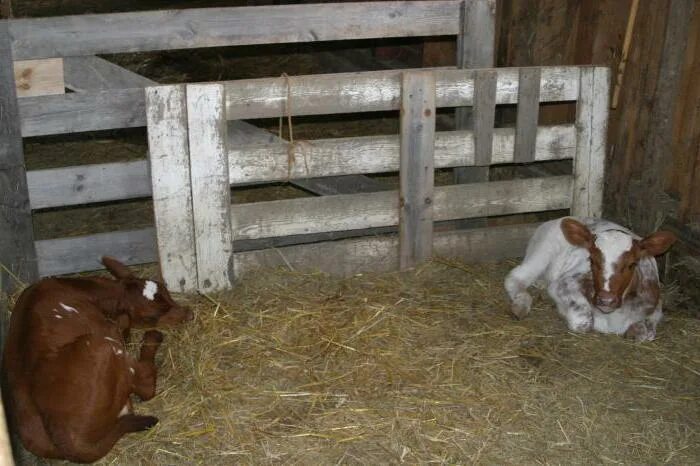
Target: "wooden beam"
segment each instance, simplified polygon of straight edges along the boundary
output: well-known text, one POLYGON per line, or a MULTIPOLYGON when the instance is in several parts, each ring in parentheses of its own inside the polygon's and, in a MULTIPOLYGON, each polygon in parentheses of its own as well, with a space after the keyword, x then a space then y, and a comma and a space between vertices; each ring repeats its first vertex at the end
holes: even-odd
POLYGON ((408 37, 450 35, 457 33, 457 5, 451 1, 422 1, 400 2, 380 2, 216 8, 156 11, 11 20, 10 28, 15 56, 20 59, 72 56, 243 45, 365 39, 387 37, 408 37))
POLYGON ((66 87, 75 92, 88 92, 97 90, 142 88, 157 85, 156 82, 113 63, 99 57, 91 56, 73 56, 63 58, 66 87))
POLYGON ((65 94, 63 59, 58 58, 51 59, 15 61, 13 64, 14 68, 14 74, 17 94, 18 98, 46 95, 65 94))
MULTIPOLYGON (((493 138, 495 118, 496 91, 497 87, 496 76, 495 71, 490 70, 478 70, 475 72, 474 109, 473 115, 475 164, 479 166, 490 166, 492 157, 493 138)), ((488 181, 488 177, 486 179, 482 181, 488 181)))
POLYGON ((195 245, 194 226, 188 133, 186 96, 185 85, 146 87, 150 171, 153 191, 153 201, 161 275, 169 290, 181 292, 190 292, 196 290, 198 285, 195 245))
MULTIPOLYGON (((19 103, 23 137, 146 126, 143 89, 122 89, 96 92, 22 98, 19 103)), ((300 76, 288 79, 292 83, 290 93, 292 101, 291 116, 399 110, 401 69, 371 72, 300 76)), ((225 82, 227 99, 227 119, 234 120, 286 116, 287 80, 283 78, 264 78, 225 82)), ((473 105, 473 72, 469 71, 436 69, 436 107, 473 105)), ((578 97, 579 67, 544 67, 539 91, 541 102, 572 101, 578 97)), ((517 69, 501 68, 496 70, 498 83, 496 104, 517 104, 519 74, 517 69)))
POLYGON ((580 217, 602 217, 605 162, 606 158, 606 142, 610 92, 610 69, 603 67, 588 67, 581 70, 580 95, 577 104, 576 126, 577 130, 577 145, 576 156, 574 160, 574 173, 573 200, 571 214, 580 217))
POLYGON ((13 69, 13 60, 7 21, 0 21, 0 192, 2 196, 0 203, 0 265, 0 291, 11 292, 24 283, 30 283, 38 277, 36 258, 33 237, 33 228, 26 175, 19 115, 13 69))
MULTIPOLYGON (((314 140, 294 147, 294 164, 289 168, 288 144, 277 142, 258 143, 254 141, 272 139, 263 134, 256 138, 257 133, 231 136, 232 125, 229 123, 229 141, 240 136, 243 145, 233 144, 229 152, 229 173, 231 185, 241 185, 255 183, 285 181, 316 177, 323 182, 329 178, 347 174, 392 172, 399 170, 399 136, 376 136, 314 140)), ((151 184, 146 160, 103 164, 97 164, 29 171, 27 175, 31 207, 38 209, 147 197, 151 196, 151 184)), ((474 141, 471 131, 436 132, 435 168, 443 168, 474 165, 474 141)), ((576 132, 573 124, 538 128, 535 161, 570 159, 575 156, 576 132)), ((494 133, 491 163, 500 164, 513 163, 514 128, 495 128, 494 133)))
MULTIPOLYGON (((496 0, 465 0, 461 2, 460 15, 460 33, 457 40, 457 67, 461 69, 488 68, 495 66, 496 54, 495 48, 496 38, 496 0)), ((466 168, 462 167, 454 169, 455 183, 464 183, 488 181, 489 177, 489 167, 478 166, 466 168)), ((472 109, 467 107, 460 107, 455 110, 455 129, 460 130, 475 129, 472 114, 472 109)), ((478 222, 471 222, 470 226, 478 226, 478 222)))
POLYGON ((402 270, 414 267, 418 264, 432 257, 433 231, 435 118, 436 113, 435 100, 435 82, 433 74, 429 72, 407 72, 403 75, 402 86, 402 96, 400 120, 401 131, 400 140, 400 185, 399 262, 402 270))
POLYGON ((233 259, 233 241, 231 225, 231 204, 227 154, 226 149, 226 126, 224 100, 224 86, 220 84, 196 84, 187 86, 187 122, 189 130, 189 144, 192 196, 197 267, 198 289, 205 292, 231 288, 234 280, 233 259))
POLYGON ((519 93, 516 124, 516 134, 514 154, 514 162, 519 163, 528 163, 535 160, 536 144, 536 137, 539 112, 540 72, 540 68, 520 68, 519 93))

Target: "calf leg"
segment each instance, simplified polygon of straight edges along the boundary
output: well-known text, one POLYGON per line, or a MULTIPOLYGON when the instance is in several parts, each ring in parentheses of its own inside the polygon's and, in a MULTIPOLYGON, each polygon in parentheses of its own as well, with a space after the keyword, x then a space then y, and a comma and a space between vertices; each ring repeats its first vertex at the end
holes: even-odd
POLYGON ((656 338, 656 328, 662 317, 661 303, 659 303, 654 312, 642 321, 637 322, 629 326, 624 335, 627 338, 632 338, 639 342, 652 341, 656 338))
POLYGON ((567 322, 568 327, 572 332, 582 333, 590 331, 593 325, 593 315, 591 306, 587 299, 582 292, 579 277, 575 276, 573 277, 565 277, 549 284, 548 291, 549 295, 554 301, 560 315, 564 317, 567 322))
POLYGON ((151 399, 155 396, 156 384, 156 375, 155 356, 163 338, 161 333, 154 330, 150 330, 144 334, 142 346, 141 346, 139 359, 135 365, 134 392, 143 400, 151 399))
POLYGON ((555 252, 552 248, 550 242, 545 238, 547 231, 538 230, 530 241, 526 255, 522 263, 516 267, 507 275, 504 285, 512 303, 511 310, 515 317, 521 319, 528 315, 530 311, 532 300, 531 295, 527 292, 527 288, 531 286, 538 278, 542 276, 548 267, 555 252))

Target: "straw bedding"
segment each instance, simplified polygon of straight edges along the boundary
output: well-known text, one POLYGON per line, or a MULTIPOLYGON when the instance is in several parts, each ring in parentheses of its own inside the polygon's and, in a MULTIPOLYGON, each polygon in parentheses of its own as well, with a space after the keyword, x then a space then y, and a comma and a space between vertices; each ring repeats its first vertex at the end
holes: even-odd
MULTIPOLYGON (((440 259, 409 273, 363 274, 346 279, 282 270, 263 271, 240 281, 235 290, 211 296, 180 297, 196 311, 195 322, 168 331, 159 355, 158 395, 153 400, 135 405, 137 412, 159 416, 161 422, 149 432, 126 435, 100 464, 419 464, 661 464, 697 464, 700 459, 700 387, 700 323, 673 290, 666 292, 670 310, 655 342, 642 345, 613 336, 570 334, 543 294, 537 296, 532 316, 520 323, 509 317, 501 283, 511 263, 472 266, 440 259)), ((155 273, 153 268, 142 271, 146 277, 155 273)), ((140 336, 134 335, 133 351, 140 336)))

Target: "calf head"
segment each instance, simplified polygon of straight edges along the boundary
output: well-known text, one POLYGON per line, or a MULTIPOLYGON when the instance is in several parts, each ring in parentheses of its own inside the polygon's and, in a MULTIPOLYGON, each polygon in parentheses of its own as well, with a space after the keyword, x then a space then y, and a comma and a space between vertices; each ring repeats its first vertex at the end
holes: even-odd
POLYGON ((627 232, 616 229, 605 230, 595 235, 583 224, 571 218, 564 218, 561 223, 562 232, 569 243, 575 246, 584 248, 588 250, 593 282, 593 294, 590 298, 593 304, 603 312, 609 313, 620 307, 634 276, 639 260, 645 257, 653 257, 664 253, 676 240, 675 234, 665 231, 658 231, 640 240, 636 239, 627 232))
POLYGON ((193 319, 193 312, 187 308, 180 306, 173 300, 164 284, 160 282, 136 277, 125 265, 113 258, 105 256, 101 261, 114 277, 122 284, 124 291, 120 304, 128 313, 131 325, 135 327, 164 326, 176 324, 193 319))

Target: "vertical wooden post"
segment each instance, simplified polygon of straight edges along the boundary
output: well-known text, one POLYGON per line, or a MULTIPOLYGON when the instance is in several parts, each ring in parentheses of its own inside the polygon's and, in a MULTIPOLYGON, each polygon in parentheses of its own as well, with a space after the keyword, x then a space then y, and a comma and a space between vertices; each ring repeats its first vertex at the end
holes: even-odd
POLYGON ((497 74, 495 70, 484 69, 486 70, 476 70, 474 76, 474 138, 475 164, 488 169, 492 159, 493 136, 494 130, 496 97, 497 87, 497 74))
POLYGON ((153 192, 153 199, 160 267, 163 279, 170 290, 182 292, 194 291, 198 287, 192 203, 192 199, 185 85, 146 87, 146 103, 149 149, 149 158, 153 192))
MULTIPOLYGON (((461 5, 460 32, 457 41, 457 67, 462 69, 479 68, 492 68, 495 64, 495 40, 496 0, 464 0, 461 5)), ((489 166, 483 167, 460 167, 454 169, 455 183, 467 183, 489 181, 489 166)), ((455 118, 455 130, 473 129, 473 122, 471 109, 466 107, 456 109, 455 118)), ((476 225, 480 222, 469 221, 469 224, 476 225)))
POLYGON ((429 259, 432 255, 433 219, 434 153, 435 121, 435 78, 432 72, 405 72, 402 80, 400 125, 401 123, 400 152, 400 188, 399 263, 402 270, 413 267, 422 261, 429 259))
POLYGON ((586 67, 581 69, 576 119, 577 139, 577 146, 574 164, 574 177, 571 214, 580 217, 602 217, 604 178, 606 151, 606 139, 610 93, 610 69, 603 67, 586 67))
POLYGON ((23 282, 28 283, 38 279, 38 270, 34 243, 32 219, 25 169, 19 113, 13 71, 13 62, 8 21, 1 20, 0 25, 0 262, 3 266, 0 270, 0 290, 11 293, 19 284, 6 270, 23 282))
POLYGON ((187 108, 189 135, 191 178, 198 284, 199 289, 204 292, 230 288, 234 279, 230 187, 226 146, 226 125, 224 85, 219 84, 198 84, 187 86, 187 108))
POLYGON ((540 68, 519 68, 519 75, 518 100, 517 109, 516 130, 514 148, 514 162, 519 163, 533 162, 535 160, 536 140, 539 112, 540 80, 541 75, 540 68))

